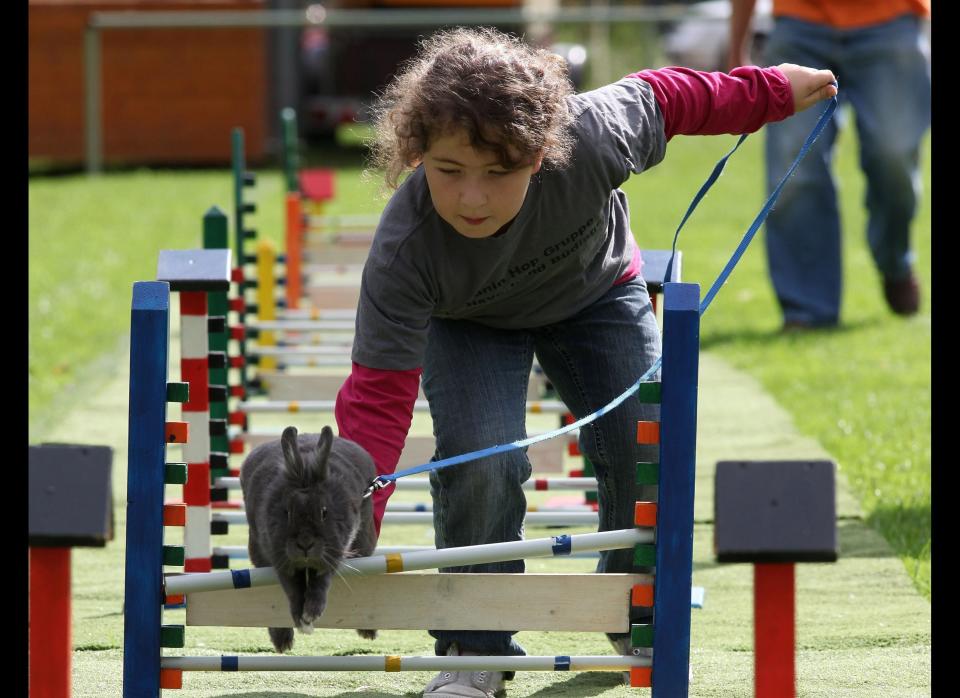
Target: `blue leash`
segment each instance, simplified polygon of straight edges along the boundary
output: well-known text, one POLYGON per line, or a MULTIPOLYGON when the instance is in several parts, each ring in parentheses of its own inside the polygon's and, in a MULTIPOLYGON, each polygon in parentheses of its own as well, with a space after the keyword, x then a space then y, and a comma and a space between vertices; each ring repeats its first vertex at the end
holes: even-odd
MULTIPOLYGON (((364 492, 364 499, 402 477, 447 467, 492 455, 522 448, 565 434, 592 422, 616 408, 639 389, 640 385, 656 372, 663 362, 660 355, 646 372, 629 388, 602 408, 591 414, 557 430, 507 444, 498 445, 441 460, 431 462, 375 478, 364 492)), ((829 102, 805 141, 793 163, 770 195, 718 277, 711 286, 699 307, 699 314, 702 316, 737 264, 771 210, 787 180, 794 172, 833 115, 839 103, 835 95, 829 102)), ((748 134, 742 134, 734 148, 717 163, 710 175, 695 196, 675 233, 671 255, 666 268, 665 279, 670 278, 680 231, 694 210, 722 173, 727 161, 745 140, 748 134)))

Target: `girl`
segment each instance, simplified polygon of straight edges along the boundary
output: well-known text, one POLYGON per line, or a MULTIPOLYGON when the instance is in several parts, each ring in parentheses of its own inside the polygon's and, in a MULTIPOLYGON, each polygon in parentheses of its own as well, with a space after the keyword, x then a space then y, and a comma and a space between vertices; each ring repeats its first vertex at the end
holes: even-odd
MULTIPOLYGON (((524 418, 528 378, 534 354, 563 401, 578 419, 598 409, 631 385, 660 355, 660 336, 641 270, 642 261, 629 224, 629 204, 619 185, 663 160, 668 140, 676 134, 745 134, 837 94, 832 73, 787 64, 767 69, 744 67, 725 73, 703 73, 681 68, 643 71, 591 92, 573 95, 563 59, 492 29, 442 30, 424 42, 418 55, 396 76, 379 100, 374 160, 395 190, 383 213, 363 273, 352 355, 352 372, 337 396, 336 417, 341 436, 361 444, 375 459, 379 473, 393 473, 408 431, 420 380, 433 418, 437 459, 526 438, 524 418)), ((513 451, 430 473, 437 548, 521 540, 526 502, 521 486, 532 472, 524 451, 513 451)), ((655 408, 630 401, 580 430, 580 445, 598 476, 600 530, 631 528, 634 501, 644 498, 632 475, 641 454, 630 439, 638 420, 656 419, 655 408)), ((432 631, 436 654, 525 654, 510 631, 432 631)), ((445 672, 426 686, 425 698, 503 695, 502 672, 445 672)), ((631 550, 602 553, 597 572, 632 572, 631 550)), ((523 572, 523 560, 449 568, 444 572, 523 572)), ((375 493, 375 519, 378 530, 391 487, 375 493)), ((620 654, 629 653, 626 637, 609 637, 620 654)))

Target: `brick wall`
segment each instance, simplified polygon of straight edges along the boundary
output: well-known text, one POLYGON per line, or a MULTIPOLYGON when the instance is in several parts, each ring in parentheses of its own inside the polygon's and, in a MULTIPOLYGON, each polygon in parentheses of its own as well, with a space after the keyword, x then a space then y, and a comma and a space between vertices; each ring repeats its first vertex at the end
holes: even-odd
MULTIPOLYGON (((264 157, 267 112, 265 31, 261 29, 114 29, 102 30, 102 137, 105 162, 137 164, 230 164, 230 131, 235 125, 244 128, 246 159, 254 165, 264 157)), ((69 164, 82 163, 85 157, 83 41, 89 12, 121 10, 264 9, 264 0, 171 2, 160 0, 71 0, 29 0, 29 156, 69 164)))

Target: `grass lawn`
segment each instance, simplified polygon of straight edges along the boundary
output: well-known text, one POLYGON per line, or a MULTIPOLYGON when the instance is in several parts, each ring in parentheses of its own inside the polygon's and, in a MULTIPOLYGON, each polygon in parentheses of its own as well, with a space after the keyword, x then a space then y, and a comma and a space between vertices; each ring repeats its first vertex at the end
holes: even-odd
MULTIPOLYGON (((929 197, 925 198, 914 227, 918 272, 926 295, 921 314, 907 320, 891 315, 884 306, 863 237, 863 183, 856 165, 855 133, 849 128, 840 138, 837 167, 843 202, 845 295, 841 330, 788 336, 778 334, 779 320, 765 271, 761 239, 756 240, 703 319, 702 345, 756 378, 794 420, 800 431, 818 441, 837 461, 863 508, 869 524, 883 535, 903 561, 919 592, 930 599, 930 239, 929 197)), ((33 177, 29 186, 30 441, 37 442, 92 389, 108 380, 127 359, 123 343, 128 323, 131 283, 154 278, 158 249, 199 247, 203 212, 216 203, 229 214, 232 209, 230 173, 226 171, 135 171, 99 176, 33 177)), ((762 204, 762 133, 749 138, 727 166, 727 170, 686 226, 679 245, 684 251, 684 278, 707 290, 762 204)), ((718 158, 732 146, 733 137, 679 138, 670 144, 665 163, 627 183, 635 234, 642 247, 666 248, 688 203, 718 158)), ((379 210, 375 185, 359 180, 359 159, 340 156, 337 201, 330 212, 379 210)), ((278 170, 258 170, 256 226, 263 236, 281 239, 283 178, 278 170)), ((924 187, 929 192, 930 138, 922 156, 924 187)))

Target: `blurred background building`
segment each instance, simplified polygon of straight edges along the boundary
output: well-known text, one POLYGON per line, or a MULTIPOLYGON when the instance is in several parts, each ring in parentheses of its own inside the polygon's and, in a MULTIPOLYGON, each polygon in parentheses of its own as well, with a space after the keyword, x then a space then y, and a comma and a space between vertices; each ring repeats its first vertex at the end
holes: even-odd
MULTIPOLYGON (((710 70, 722 69, 730 2, 723 0, 692 3, 684 0, 390 0, 108 0, 29 0, 29 155, 32 167, 82 168, 89 138, 86 105, 85 41, 95 35, 99 48, 98 149, 108 166, 222 166, 230 162, 230 128, 243 128, 247 161, 257 166, 277 158, 281 142, 280 110, 290 105, 296 109, 300 134, 308 143, 328 140, 346 125, 364 121, 373 94, 384 86, 398 66, 414 53, 417 39, 433 31, 435 26, 332 26, 319 23, 330 9, 498 9, 629 6, 681 10, 669 20, 586 27, 551 27, 543 23, 495 24, 565 56, 577 89, 589 88, 590 65, 607 80, 640 68, 674 64, 710 70), (90 29, 93 13, 144 12, 283 10, 311 19, 302 26, 226 26, 90 29)), ((760 40, 767 29, 769 0, 759 0, 756 28, 760 40)))

